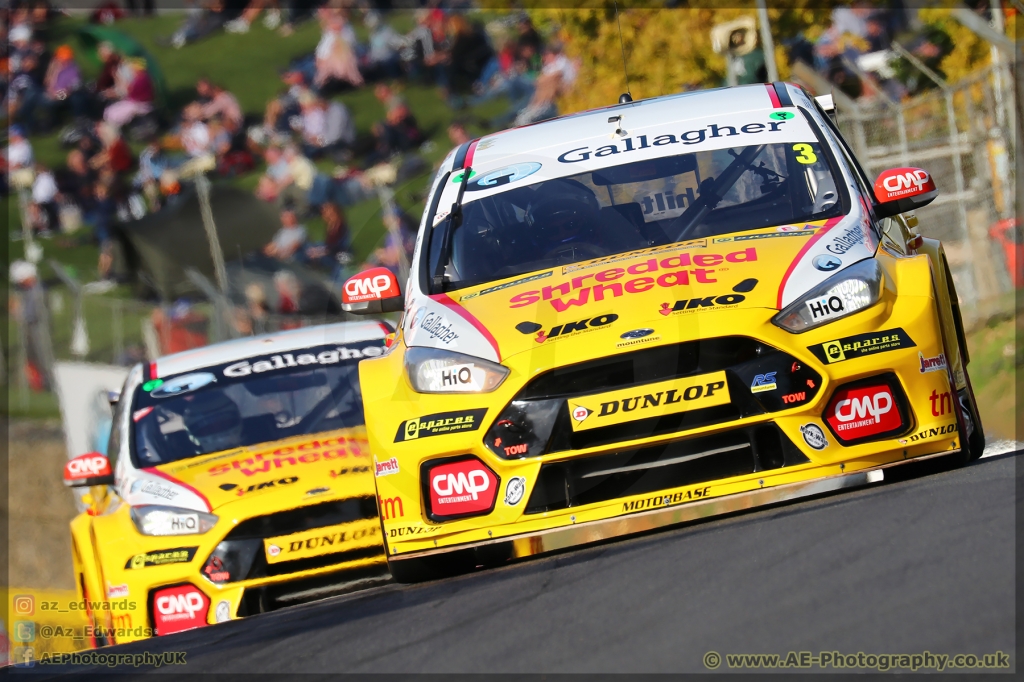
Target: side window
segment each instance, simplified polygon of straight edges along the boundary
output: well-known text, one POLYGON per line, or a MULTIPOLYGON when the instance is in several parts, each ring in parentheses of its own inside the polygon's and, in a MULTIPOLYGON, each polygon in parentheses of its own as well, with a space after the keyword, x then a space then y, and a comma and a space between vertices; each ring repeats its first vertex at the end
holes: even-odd
POLYGON ((112 470, 116 465, 124 438, 128 431, 129 427, 128 423, 132 394, 139 382, 142 367, 136 366, 129 374, 122 388, 120 397, 113 411, 110 435, 107 446, 106 454, 109 460, 112 470))
POLYGON ((824 120, 829 131, 840 148, 848 166, 852 170, 860 190, 864 193, 871 207, 876 203, 872 188, 872 184, 850 148, 830 117, 823 111, 819 105, 815 101, 815 107, 824 120))

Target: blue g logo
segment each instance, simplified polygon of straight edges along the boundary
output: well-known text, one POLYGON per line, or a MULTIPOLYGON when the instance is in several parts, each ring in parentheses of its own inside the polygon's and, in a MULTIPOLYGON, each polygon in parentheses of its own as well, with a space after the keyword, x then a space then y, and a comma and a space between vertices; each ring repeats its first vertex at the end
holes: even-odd
POLYGON ((479 191, 491 189, 507 184, 521 180, 537 172, 543 165, 536 162, 523 162, 491 171, 479 177, 472 176, 467 186, 467 191, 479 191))
POLYGON ((841 260, 836 256, 829 254, 823 254, 816 257, 812 262, 814 267, 819 270, 827 272, 837 270, 841 265, 841 260))

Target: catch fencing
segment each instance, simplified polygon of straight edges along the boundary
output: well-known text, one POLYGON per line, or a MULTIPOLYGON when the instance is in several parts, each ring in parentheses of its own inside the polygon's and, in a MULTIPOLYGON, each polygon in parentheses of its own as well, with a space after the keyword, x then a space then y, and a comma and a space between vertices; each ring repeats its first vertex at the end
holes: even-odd
POLYGON ((838 106, 839 125, 871 179, 887 168, 907 166, 924 168, 931 174, 941 194, 931 205, 917 211, 922 235, 943 240, 967 327, 977 325, 998 314, 1012 310, 1015 279, 1010 269, 1018 233, 1015 223, 1015 147, 1017 119, 1015 89, 1009 69, 996 64, 950 86, 932 72, 937 88, 901 102, 894 102, 882 93, 853 102, 845 101, 838 106))

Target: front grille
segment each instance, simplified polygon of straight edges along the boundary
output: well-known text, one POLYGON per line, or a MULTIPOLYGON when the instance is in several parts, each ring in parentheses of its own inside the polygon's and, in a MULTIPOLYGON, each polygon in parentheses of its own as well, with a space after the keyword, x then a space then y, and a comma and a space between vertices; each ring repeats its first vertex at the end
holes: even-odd
POLYGON ((249 588, 244 590, 237 613, 238 618, 276 610, 289 605, 355 591, 386 582, 388 578, 386 563, 336 572, 257 587, 249 588))
POLYGON ((261 539, 275 537, 317 528, 377 517, 376 498, 368 496, 317 504, 251 518, 240 523, 226 536, 225 540, 261 539))
MULTIPOLYGON (((820 387, 821 375, 786 353, 749 337, 731 336, 699 340, 633 351, 551 370, 531 380, 495 421, 516 424, 524 421, 519 415, 528 414, 531 404, 538 405, 545 401, 561 401, 550 434, 543 434, 537 447, 530 446, 528 456, 582 449, 684 431, 791 408, 812 401, 820 387), (573 432, 567 399, 635 387, 641 390, 644 385, 725 370, 731 400, 729 404, 573 432), (776 388, 755 393, 751 389, 760 376, 772 375, 776 388)), ((493 448, 493 438, 485 437, 485 443, 501 457, 503 450, 493 448)), ((522 424, 521 431, 531 431, 530 426, 522 424)))
POLYGON ((808 461, 775 424, 762 424, 691 439, 543 464, 526 508, 527 515, 708 482, 730 477, 804 463, 808 461))
MULTIPOLYGON (((382 543, 374 547, 338 552, 284 562, 268 563, 265 552, 264 539, 361 520, 377 518, 376 499, 371 496, 323 503, 251 518, 239 523, 216 547, 204 564, 203 575, 217 584, 222 584, 254 579, 280 576, 383 555, 382 543)), ((379 534, 379 527, 373 526, 372 534, 379 534)))

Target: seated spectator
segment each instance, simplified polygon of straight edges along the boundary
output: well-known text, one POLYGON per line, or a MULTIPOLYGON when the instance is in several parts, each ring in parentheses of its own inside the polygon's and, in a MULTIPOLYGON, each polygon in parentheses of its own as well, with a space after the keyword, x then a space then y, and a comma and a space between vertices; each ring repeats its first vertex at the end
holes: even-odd
POLYGON ((369 10, 366 15, 364 22, 370 30, 367 54, 360 66, 360 70, 367 80, 377 80, 385 78, 398 78, 401 74, 401 60, 399 52, 406 42, 392 27, 382 20, 379 13, 374 10, 369 10))
MULTIPOLYGON (((426 71, 432 71, 437 63, 435 56, 435 44, 437 44, 434 28, 443 26, 443 14, 442 10, 418 9, 415 13, 416 26, 403 37, 403 46, 400 52, 400 57, 405 69, 413 78, 418 78, 426 71)), ((443 40, 443 27, 436 35, 443 40)))
POLYGON ((116 90, 117 84, 117 76, 122 60, 111 43, 104 41, 97 46, 97 54, 101 62, 101 67, 94 86, 94 93, 100 101, 108 103, 120 99, 116 90))
POLYGON ((104 120, 119 128, 125 125, 137 116, 148 114, 152 111, 155 94, 151 77, 146 69, 145 60, 137 58, 128 58, 127 62, 131 70, 130 80, 127 85, 124 99, 115 102, 106 107, 103 114, 104 120))
POLYGON ((157 211, 162 205, 162 198, 160 190, 160 179, 165 170, 171 170, 171 163, 165 156, 159 143, 151 142, 139 155, 139 168, 133 180, 133 187, 142 192, 149 204, 150 210, 157 211))
POLYGON ((213 141, 209 127, 200 118, 200 105, 194 103, 185 107, 183 118, 179 133, 179 141, 181 146, 190 158, 178 170, 179 176, 187 178, 197 173, 211 170, 216 167, 216 163, 213 150, 213 141))
POLYGON ((327 101, 307 92, 301 99, 303 150, 307 157, 314 158, 352 145, 356 136, 355 124, 347 108, 340 101, 327 101))
POLYGON ((287 171, 283 184, 279 189, 277 203, 282 206, 289 201, 294 207, 296 212, 301 215, 305 215, 308 209, 310 192, 317 174, 317 170, 313 163, 300 152, 295 145, 289 144, 283 149, 282 158, 287 165, 287 171))
POLYGON ((319 266, 333 272, 338 268, 351 262, 350 237, 348 226, 345 216, 340 207, 328 201, 321 206, 321 214, 326 226, 325 243, 306 246, 304 252, 305 260, 311 264, 319 266))
POLYGON ((67 45, 61 45, 56 51, 47 70, 44 82, 47 106, 54 108, 65 102, 69 104, 74 118, 84 117, 88 112, 88 94, 80 88, 82 84, 80 70, 74 60, 74 54, 72 48, 67 45))
POLYGON ((265 111, 262 129, 250 130, 250 138, 258 144, 266 144, 276 133, 286 133, 290 128, 289 120, 293 117, 301 115, 301 111, 299 102, 302 96, 309 91, 306 80, 302 72, 298 70, 292 70, 282 75, 282 81, 289 86, 286 92, 268 103, 265 111))
POLYGON ((224 126, 227 130, 232 135, 240 130, 243 124, 243 115, 236 97, 222 87, 212 83, 206 79, 200 79, 197 84, 197 92, 200 98, 199 117, 204 121, 208 121, 216 116, 220 116, 224 126))
POLYGON ((245 335, 259 335, 267 332, 267 321, 269 310, 266 298, 266 293, 260 284, 253 282, 246 286, 244 292, 246 302, 244 308, 236 308, 234 320, 236 330, 245 335))
MULTIPOLYGON (((32 52, 28 52, 17 60, 18 68, 12 68, 7 93, 8 117, 28 131, 42 130, 46 128, 45 122, 38 120, 35 115, 38 107, 44 100, 44 93, 42 81, 43 77, 39 67, 40 63, 38 56, 32 52)), ((13 56, 10 63, 15 64, 13 56)))
POLYGON ((92 198, 92 187, 95 182, 97 174, 87 163, 85 154, 79 149, 72 149, 67 157, 65 170, 58 172, 56 179, 59 190, 64 199, 75 204, 80 208, 84 208, 92 198))
POLYGON ((230 150, 232 145, 232 139, 231 134, 220 116, 215 116, 209 120, 207 127, 210 138, 210 150, 215 156, 219 162, 230 150))
POLYGON ((358 69, 355 52, 356 38, 354 32, 343 15, 337 10, 325 10, 322 15, 323 33, 315 51, 315 75, 312 82, 314 87, 320 90, 333 81, 340 81, 355 86, 361 86, 364 81, 358 69))
POLYGON ((533 95, 528 105, 516 115, 515 123, 518 127, 553 117, 557 114, 556 99, 574 84, 578 68, 567 56, 563 54, 559 45, 553 44, 545 50, 543 58, 543 68, 537 79, 533 95))
POLYGON ((292 260, 295 255, 306 243, 306 228, 298 222, 295 211, 290 205, 286 205, 280 213, 281 227, 275 234, 271 242, 264 247, 263 253, 268 256, 283 261, 292 260))
POLYGON ((95 126, 95 133, 102 146, 100 150, 89 161, 89 166, 98 171, 109 171, 115 174, 119 174, 128 170, 133 165, 133 157, 130 148, 118 131, 109 124, 104 122, 97 122, 95 126))
POLYGON ((98 270, 101 279, 108 279, 113 258, 112 226, 116 216, 116 203, 111 194, 109 186, 101 181, 97 181, 93 187, 93 197, 83 213, 84 220, 92 226, 94 238, 100 247, 98 270))
POLYGON ((185 21, 179 29, 175 31, 170 40, 170 44, 179 49, 183 47, 188 43, 194 42, 219 29, 226 21, 226 14, 223 0, 203 0, 201 6, 188 9, 185 21))
POLYGON ((460 121, 456 121, 451 124, 447 130, 450 142, 456 147, 457 147, 468 142, 472 139, 465 128, 465 124, 460 121))
POLYGON ((276 146, 272 146, 267 148, 264 154, 264 159, 267 167, 265 173, 258 181, 256 192, 256 196, 265 201, 271 202, 276 201, 281 189, 285 186, 288 170, 288 163, 284 160, 281 148, 276 146))
POLYGON ((375 142, 374 151, 367 157, 367 166, 385 161, 393 155, 409 151, 418 147, 424 139, 415 119, 408 107, 403 103, 389 110, 383 123, 375 123, 372 129, 375 142))
POLYGON ((392 271, 396 276, 400 276, 400 270, 403 264, 407 267, 411 259, 415 247, 416 231, 416 225, 410 217, 396 207, 392 206, 384 211, 383 221, 387 231, 384 240, 384 246, 375 250, 363 268, 382 266, 392 271))
POLYGON ((483 29, 480 25, 471 22, 461 15, 453 15, 448 18, 448 29, 451 46, 443 58, 446 68, 446 74, 442 87, 447 91, 445 95, 454 95, 458 98, 472 93, 474 84, 478 81, 493 53, 483 29))
MULTIPOLYGON (((288 270, 279 270, 274 273, 273 280, 277 295, 277 312, 281 314, 296 314, 302 311, 302 289, 301 284, 295 274, 288 270)), ((300 325, 297 321, 285 322, 281 324, 281 330, 296 328, 300 325)))
POLYGON ((225 32, 243 34, 248 32, 251 24, 258 16, 265 7, 267 11, 263 23, 265 27, 271 30, 277 29, 281 24, 281 11, 276 7, 267 7, 269 0, 250 0, 240 16, 224 24, 225 32))
POLYGON ((37 164, 35 178, 33 182, 29 210, 30 219, 34 227, 40 236, 46 236, 59 225, 57 200, 58 194, 58 188, 53 174, 43 164, 37 164))
POLYGON ((33 148, 26 135, 24 128, 18 125, 12 125, 9 129, 9 143, 5 155, 10 171, 15 171, 26 168, 31 168, 34 161, 33 148))

